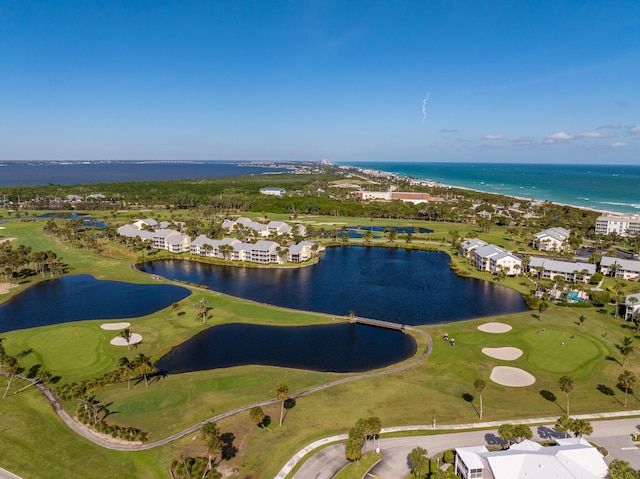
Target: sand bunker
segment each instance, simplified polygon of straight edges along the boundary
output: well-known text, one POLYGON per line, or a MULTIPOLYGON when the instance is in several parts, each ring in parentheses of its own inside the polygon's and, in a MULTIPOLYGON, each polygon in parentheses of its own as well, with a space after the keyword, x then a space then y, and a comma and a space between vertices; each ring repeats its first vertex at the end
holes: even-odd
POLYGON ((499 334, 500 333, 504 333, 509 331, 513 328, 511 326, 503 323, 491 322, 480 325, 477 329, 484 332, 491 333, 499 334))
POLYGON ((17 286, 16 284, 4 283, 0 283, 0 294, 5 294, 9 293, 10 288, 14 287, 18 287, 17 286))
POLYGON ((16 240, 18 238, 11 237, 10 238, 6 238, 0 239, 0 244, 2 244, 2 243, 16 240))
POLYGON ((136 333, 132 333, 129 342, 124 338, 119 336, 113 338, 109 343, 116 346, 127 346, 137 344, 142 341, 142 336, 136 333))
POLYGON ((486 355, 496 359, 513 361, 523 355, 523 351, 518 348, 512 347, 501 347, 499 348, 482 348, 482 352, 486 355))
POLYGON ((105 323, 101 325, 101 329, 106 330, 121 330, 127 328, 132 324, 128 322, 119 322, 117 323, 105 323))
POLYGON ((531 385, 535 383, 535 377, 529 373, 521 369, 507 366, 497 366, 493 368, 490 377, 491 380, 498 384, 511 387, 522 387, 531 385))

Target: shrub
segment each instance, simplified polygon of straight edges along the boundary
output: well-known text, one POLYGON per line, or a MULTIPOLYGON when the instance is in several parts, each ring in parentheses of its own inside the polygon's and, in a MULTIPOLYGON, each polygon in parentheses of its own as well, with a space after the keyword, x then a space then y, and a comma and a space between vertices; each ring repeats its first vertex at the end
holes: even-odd
POLYGON ((601 280, 602 282, 603 277, 602 273, 598 272, 595 272, 591 277, 589 281, 590 284, 598 284, 601 280))
POLYGON ((452 450, 448 450, 444 453, 443 457, 443 461, 446 463, 452 464, 454 461, 454 451, 452 450))

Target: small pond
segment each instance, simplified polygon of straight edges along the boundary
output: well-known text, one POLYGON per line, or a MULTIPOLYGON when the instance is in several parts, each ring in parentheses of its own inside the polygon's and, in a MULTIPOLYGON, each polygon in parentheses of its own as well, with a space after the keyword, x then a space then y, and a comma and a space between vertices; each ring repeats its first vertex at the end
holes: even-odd
POLYGON ((227 324, 213 327, 199 333, 184 343, 174 348, 157 362, 156 366, 162 374, 174 374, 252 364, 284 367, 308 370, 339 373, 358 372, 381 368, 404 360, 414 355, 417 349, 416 342, 410 335, 397 331, 346 323, 338 324, 295 327, 282 327, 240 324, 227 324))
POLYGON ((450 258, 446 253, 381 247, 345 246, 329 248, 318 264, 301 268, 260 268, 211 265, 183 260, 168 260, 156 261, 142 265, 141 270, 168 278, 206 285, 212 290, 239 297, 284 307, 346 316, 351 310, 360 316, 413 325, 439 323, 526 311, 527 307, 520 293, 492 282, 457 276, 449 267, 450 258))
POLYGON ((138 284, 98 280, 89 275, 75 275, 45 281, 28 288, 8 301, 0 305, 0 333, 16 330, 82 320, 134 318, 151 314, 187 297, 192 293, 188 289, 177 286, 161 284, 138 284))

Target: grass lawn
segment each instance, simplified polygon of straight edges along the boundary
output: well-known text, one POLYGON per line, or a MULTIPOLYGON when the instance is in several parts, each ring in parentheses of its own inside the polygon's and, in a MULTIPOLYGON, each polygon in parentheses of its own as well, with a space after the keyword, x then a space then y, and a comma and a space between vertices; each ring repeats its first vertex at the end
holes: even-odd
MULTIPOLYGON (((237 467, 242 478, 272 478, 297 450, 318 438, 347 432, 359 417, 379 416, 383 426, 418 424, 456 424, 478 421, 478 399, 472 383, 480 377, 488 383, 483 395, 485 421, 500 421, 524 417, 560 416, 565 406, 565 396, 558 388, 558 378, 568 374, 577 384, 571 395, 572 414, 621 410, 624 393, 616 387, 622 359, 616 347, 625 335, 637 340, 635 329, 613 317, 611 308, 576 309, 551 306, 539 321, 533 312, 420 327, 432 335, 435 347, 427 361, 400 372, 337 386, 298 398, 279 428, 279 404, 263 408, 271 420, 268 431, 256 427, 245 412, 218 422, 223 432, 232 433, 236 456, 224 466, 237 467), (508 365, 524 369, 536 377, 535 384, 521 388, 503 387, 488 380, 493 366, 508 365), (482 354, 482 347, 518 347, 525 353, 515 361, 501 361, 482 354), (479 331, 476 326, 489 321, 500 321, 513 326, 509 333, 492 334, 479 331), (445 332, 456 339, 456 347, 440 339, 445 332), (577 319, 583 314, 586 318, 583 325, 577 319)), ((130 320, 132 331, 143 335, 143 342, 132 351, 108 343, 118 332, 100 330, 101 321, 86 321, 4 333, 6 352, 20 356, 20 363, 26 370, 39 365, 60 377, 60 384, 88 378, 110 370, 121 356, 132 357, 141 353, 157 358, 206 327, 231 322, 291 325, 316 324, 335 320, 330 316, 275 308, 196 289, 193 295, 180 302, 178 311, 168 308, 148 316, 130 320), (206 325, 196 320, 192 305, 204 295, 212 308, 206 325)), ((166 465, 180 454, 205 454, 201 442, 189 436, 168 446, 143 453, 119 453, 102 449, 76 436, 61 423, 35 388, 12 395, 21 385, 17 380, 8 397, 1 401, 3 422, 0 432, 2 466, 27 478, 142 477, 166 477, 166 465), (41 449, 33 447, 45 438, 56 438, 41 449)), ((234 407, 274 397, 277 384, 286 383, 291 393, 347 376, 262 366, 246 366, 169 376, 152 382, 148 387, 138 381, 129 391, 125 382, 95 391, 112 412, 109 421, 121 425, 133 425, 149 432, 152 441, 234 407)), ((148 281, 146 276, 131 270, 127 262, 69 249, 38 233, 43 223, 7 223, 3 235, 16 237, 37 249, 55 249, 69 264, 70 272, 137 282, 148 281)), ((630 354, 626 368, 640 376, 637 351, 630 354)), ((630 394, 628 409, 640 408, 638 396, 630 394)), ((512 284, 526 290, 523 280, 518 277, 512 284)), ((0 391, 7 385, 7 379, 0 376, 0 391)), ((439 225, 443 236, 452 225, 439 225)))

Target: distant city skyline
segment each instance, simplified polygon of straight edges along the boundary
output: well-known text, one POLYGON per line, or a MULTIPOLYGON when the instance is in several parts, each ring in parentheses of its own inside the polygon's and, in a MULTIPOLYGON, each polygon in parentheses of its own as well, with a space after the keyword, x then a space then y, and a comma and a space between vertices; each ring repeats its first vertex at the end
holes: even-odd
POLYGON ((0 161, 185 160, 254 161, 302 161, 328 159, 333 162, 378 161, 639 164, 640 153, 640 51, 638 47, 640 3, 635 0, 608 2, 559 1, 517 2, 409 1, 275 1, 100 2, 24 0, 0 3, 0 103, 0 161))

